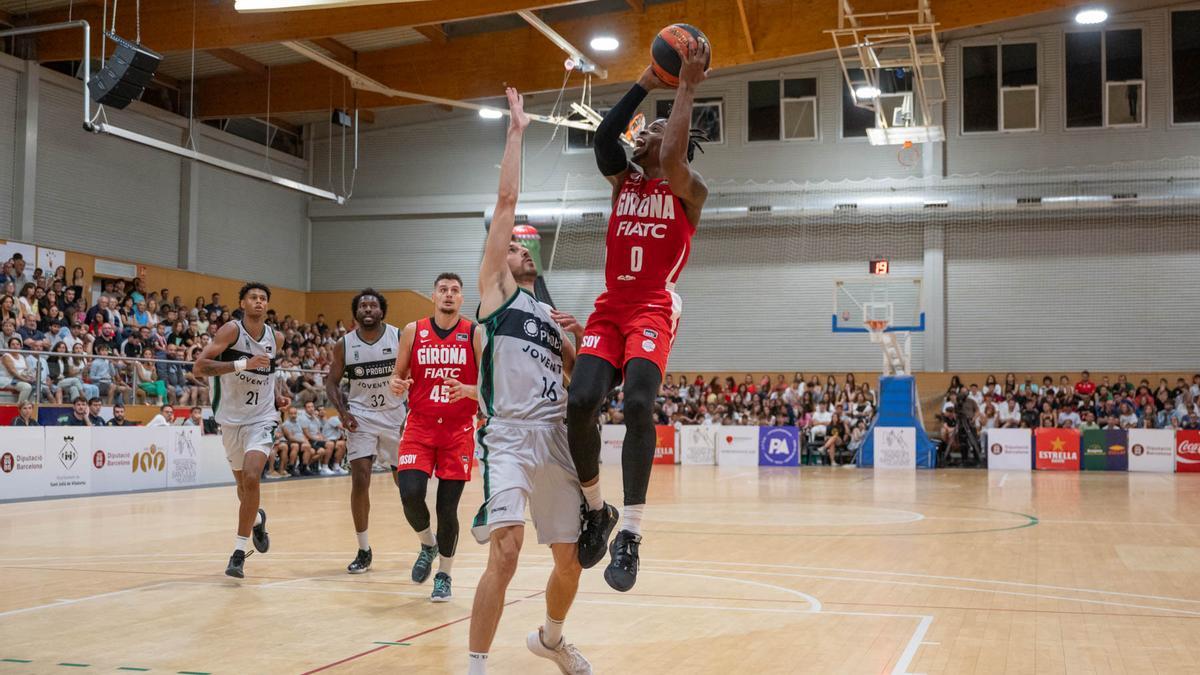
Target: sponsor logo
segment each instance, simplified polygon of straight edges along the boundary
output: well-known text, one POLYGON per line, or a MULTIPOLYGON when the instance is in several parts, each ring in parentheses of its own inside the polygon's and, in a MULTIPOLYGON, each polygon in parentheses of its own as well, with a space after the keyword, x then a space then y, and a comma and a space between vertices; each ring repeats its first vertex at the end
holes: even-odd
POLYGON ((429 334, 428 330, 423 329, 419 332, 419 336, 422 338, 427 338, 429 334))
POLYGON ((416 460, 416 454, 406 454, 402 455, 399 455, 397 461, 398 465, 404 465, 415 464, 416 460))
POLYGON ((653 352, 656 347, 655 343, 651 340, 647 339, 642 342, 642 349, 647 352, 653 352))
POLYGON ((175 434, 173 458, 170 463, 171 467, 170 480, 175 484, 195 484, 198 476, 198 466, 196 458, 196 449, 189 434, 181 431, 175 434))
POLYGON ((468 342, 470 336, 464 333, 460 333, 456 335, 456 341, 461 342, 468 342))
POLYGON ((636 280, 636 276, 630 275, 621 275, 616 278, 620 281, 631 281, 636 280))
MULTIPOLYGON (((670 194, 656 193, 642 195, 632 192, 622 192, 616 206, 616 213, 617 217, 630 216, 663 220, 670 220, 675 218, 674 200, 670 194)), ((637 225, 652 225, 666 229, 664 224, 637 223, 637 225)))
POLYGON ((78 452, 73 443, 75 437, 71 436, 63 436, 64 444, 60 450, 58 456, 63 467, 67 470, 71 470, 78 459, 78 452))
POLYGON ((353 359, 356 361, 360 360, 360 355, 359 351, 356 348, 353 354, 353 359))
POLYGON ((1077 457, 1077 452, 1066 452, 1039 450, 1037 458, 1047 460, 1053 463, 1062 463, 1075 460, 1077 457))
MULTIPOLYGON (((353 368, 353 375, 358 378, 363 377, 365 373, 365 369, 360 366, 353 368)), ((357 359, 357 354, 356 357, 357 359)))
POLYGON ((495 514, 507 511, 507 506, 498 506, 491 509, 491 514, 495 514))
POLYGON ((383 354, 392 354, 394 350, 390 347, 384 347, 382 351, 383 354))
POLYGON ((1108 455, 1121 455, 1126 454, 1126 446, 1118 444, 1108 446, 1108 455))
POLYGON ((526 334, 532 337, 536 337, 539 332, 539 326, 537 321, 531 318, 526 320, 523 325, 523 328, 526 334))
POLYGON ((995 443, 990 446, 990 450, 991 454, 995 455, 999 455, 1003 453, 1003 448, 1001 444, 995 443))
POLYGON ((648 237, 658 239, 665 239, 667 227, 667 225, 662 223, 647 223, 632 221, 624 221, 618 224, 616 232, 616 236, 641 237, 648 237))
POLYGON ((465 365, 467 361, 467 352, 463 347, 444 345, 436 345, 419 348, 416 353, 418 365, 465 365))
POLYGON ((1141 457, 1145 452, 1145 447, 1141 444, 1134 444, 1131 449, 1132 455, 1141 457))
POLYGON ((97 450, 93 456, 93 466, 97 469, 101 469, 105 466, 106 460, 105 453, 101 450, 97 450))
POLYGON ((166 457, 164 453, 154 445, 150 445, 148 449, 134 454, 132 464, 132 472, 136 474, 139 470, 143 472, 160 471, 164 471, 166 464, 166 457))
POLYGON ((650 329, 644 329, 642 334, 646 337, 656 339, 660 336, 657 331, 650 329))
POLYGON ((583 339, 583 348, 597 348, 601 339, 600 336, 594 335, 585 335, 583 339))
POLYGON ((783 466, 795 464, 798 451, 798 442, 781 429, 772 429, 764 434, 760 441, 761 458, 766 464, 770 464, 783 466))
POLYGON ((15 467, 15 461, 13 455, 6 451, 0 458, 0 470, 4 473, 11 473, 15 467))

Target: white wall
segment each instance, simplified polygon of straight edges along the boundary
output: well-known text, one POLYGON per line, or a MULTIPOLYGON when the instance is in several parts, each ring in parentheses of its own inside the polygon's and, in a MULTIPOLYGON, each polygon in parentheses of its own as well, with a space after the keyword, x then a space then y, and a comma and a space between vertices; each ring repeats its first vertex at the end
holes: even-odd
MULTIPOLYGON (((181 214, 181 191, 185 183, 184 159, 113 137, 89 133, 82 128, 81 109, 82 82, 42 68, 38 88, 36 150, 37 164, 32 243, 161 266, 187 268, 187 259, 180 256, 180 231, 188 225, 187 209, 181 214)), ((238 279, 254 279, 295 289, 308 288, 308 198, 299 193, 207 167, 198 167, 200 191, 195 227, 197 245, 193 271, 238 279)), ((18 76, 25 63, 0 53, 0 237, 16 238, 13 176, 24 167, 14 154, 18 76)), ((136 102, 124 111, 106 110, 107 118, 112 124, 174 144, 181 144, 186 136, 188 120, 136 102)), ((263 147, 198 123, 193 134, 201 152, 267 170, 263 147)), ((273 152, 268 170, 293 180, 306 180, 307 161, 273 152)))

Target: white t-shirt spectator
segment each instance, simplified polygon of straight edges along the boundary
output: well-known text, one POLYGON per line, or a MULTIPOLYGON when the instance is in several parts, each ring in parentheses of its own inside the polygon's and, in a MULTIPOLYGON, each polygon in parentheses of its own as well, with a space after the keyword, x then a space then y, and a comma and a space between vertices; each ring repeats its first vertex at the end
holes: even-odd
POLYGON ((332 441, 343 439, 344 430, 340 418, 336 415, 332 415, 325 419, 322 432, 326 439, 332 441))
POLYGON ((976 406, 982 410, 984 399, 982 391, 976 391, 968 394, 968 398, 976 403, 976 406))
MULTIPOLYGON (((1069 412, 1059 412, 1058 419, 1059 424, 1061 427, 1066 420, 1070 420, 1074 428, 1078 428, 1082 421, 1078 413, 1073 410, 1069 412)), ((1134 418, 1136 424, 1136 415, 1134 418)))
POLYGON ((147 424, 147 427, 154 427, 171 426, 172 422, 167 420, 160 412, 147 424))
POLYGON ((1000 423, 1006 423, 1012 421, 1019 422, 1021 418, 1021 412, 1019 406, 1016 405, 1015 401, 1006 401, 1001 403, 997 406, 1000 423))

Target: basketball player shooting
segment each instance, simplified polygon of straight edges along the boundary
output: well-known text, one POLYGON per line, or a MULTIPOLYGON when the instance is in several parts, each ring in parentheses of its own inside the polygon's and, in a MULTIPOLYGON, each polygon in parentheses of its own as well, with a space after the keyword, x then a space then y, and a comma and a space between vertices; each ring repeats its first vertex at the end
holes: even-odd
POLYGON ((471 529, 479 543, 489 543, 487 567, 476 589, 470 627, 468 675, 486 674, 487 659, 505 603, 506 590, 515 573, 525 533, 525 513, 528 506, 539 544, 550 546, 554 564, 545 590, 546 614, 544 625, 527 635, 526 645, 533 654, 552 660, 567 675, 591 675, 589 662, 563 636, 562 627, 577 591, 581 569, 576 552, 582 500, 563 421, 566 404, 564 378, 570 376, 575 350, 551 315, 551 306, 536 299, 537 267, 528 250, 513 238, 521 163, 522 138, 529 123, 520 95, 511 87, 507 91, 511 117, 503 159, 495 216, 488 233, 479 278, 480 302, 478 316, 486 337, 481 352, 480 407, 489 420, 477 435, 485 473, 484 500, 471 529))
POLYGON ((704 180, 689 164, 704 134, 689 127, 696 88, 705 78, 710 55, 708 41, 702 38, 690 40, 680 52, 679 84, 670 118, 653 122, 637 135, 631 165, 618 140, 649 90, 666 87, 649 67, 622 100, 607 114, 595 133, 594 147, 598 168, 613 187, 613 207, 607 230, 606 290, 598 299, 584 331, 572 317, 556 313, 555 320, 581 338, 582 347, 569 390, 567 419, 570 448, 587 503, 578 549, 580 564, 588 569, 603 559, 609 536, 619 517, 616 509, 602 500, 599 482, 600 435, 596 417, 609 391, 623 379, 626 434, 622 454, 624 498, 624 522, 611 547, 611 560, 603 576, 611 587, 623 593, 634 586, 638 569, 641 523, 656 443, 653 412, 681 311, 681 300, 673 289, 688 259, 690 243, 708 193, 704 180))
POLYGON ((451 598, 451 571, 459 533, 457 509, 466 482, 470 480, 472 456, 474 452, 474 419, 477 407, 477 355, 481 347, 481 334, 473 323, 459 315, 463 299, 461 278, 452 273, 443 273, 436 278, 433 296, 435 315, 407 324, 402 333, 390 384, 394 396, 408 395, 410 413, 397 456, 398 483, 405 516, 418 535, 422 546, 410 575, 415 583, 422 583, 429 577, 435 557, 440 562, 430 599, 434 602, 448 602, 451 598), (436 499, 437 531, 434 536, 426 500, 428 481, 435 473, 439 480, 436 499))

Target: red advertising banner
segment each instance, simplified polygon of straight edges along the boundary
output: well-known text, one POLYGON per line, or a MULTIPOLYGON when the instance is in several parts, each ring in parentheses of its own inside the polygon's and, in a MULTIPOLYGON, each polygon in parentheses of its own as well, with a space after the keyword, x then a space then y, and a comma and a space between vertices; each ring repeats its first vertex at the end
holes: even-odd
POLYGON ((15 405, 2 405, 0 408, 0 426, 11 426, 11 422, 19 415, 19 406, 15 405))
POLYGON ((1176 434, 1176 472, 1200 472, 1200 430, 1178 430, 1176 434))
POLYGON ((675 464, 676 445, 675 440, 675 430, 674 426, 668 425, 656 425, 656 441, 655 454, 653 464, 675 464))
POLYGON ((1080 445, 1081 441, 1080 432, 1075 429, 1039 428, 1035 430, 1036 469, 1041 470, 1057 470, 1078 471, 1080 467, 1080 445))

